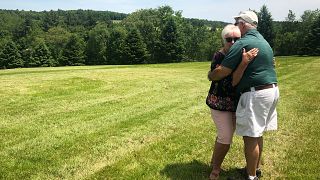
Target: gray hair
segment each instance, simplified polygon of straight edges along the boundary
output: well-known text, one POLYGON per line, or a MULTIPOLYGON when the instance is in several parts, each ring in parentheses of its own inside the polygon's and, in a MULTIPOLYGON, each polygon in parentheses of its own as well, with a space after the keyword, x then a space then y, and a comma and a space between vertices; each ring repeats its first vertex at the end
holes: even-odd
POLYGON ((223 40, 224 45, 226 43, 225 36, 230 33, 236 31, 237 33, 238 31, 240 35, 241 34, 240 29, 236 26, 232 24, 229 24, 225 26, 221 33, 221 36, 223 40))
POLYGON ((257 28, 257 23, 253 22, 255 23, 251 23, 247 21, 242 18, 237 18, 237 20, 236 21, 244 23, 245 26, 250 29, 255 28, 257 28))

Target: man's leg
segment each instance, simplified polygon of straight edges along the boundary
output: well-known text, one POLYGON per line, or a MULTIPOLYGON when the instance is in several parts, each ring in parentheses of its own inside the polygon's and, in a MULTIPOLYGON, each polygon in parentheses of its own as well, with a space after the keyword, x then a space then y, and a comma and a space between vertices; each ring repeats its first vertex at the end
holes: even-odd
POLYGON ((260 138, 244 136, 243 138, 244 142, 244 148, 246 161, 247 165, 246 166, 248 175, 252 176, 256 176, 256 168, 259 161, 259 149, 258 140, 260 138))

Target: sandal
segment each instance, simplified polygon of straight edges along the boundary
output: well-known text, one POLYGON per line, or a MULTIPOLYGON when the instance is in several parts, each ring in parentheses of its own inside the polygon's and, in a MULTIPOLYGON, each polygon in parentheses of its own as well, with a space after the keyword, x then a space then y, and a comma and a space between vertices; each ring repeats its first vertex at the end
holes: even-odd
POLYGON ((220 170, 219 172, 215 172, 214 170, 210 173, 209 180, 218 180, 219 178, 220 170))

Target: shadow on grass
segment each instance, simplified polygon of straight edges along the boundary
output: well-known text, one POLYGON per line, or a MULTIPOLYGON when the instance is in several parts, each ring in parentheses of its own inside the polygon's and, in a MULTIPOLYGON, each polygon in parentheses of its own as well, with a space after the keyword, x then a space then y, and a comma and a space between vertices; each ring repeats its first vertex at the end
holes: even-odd
MULTIPOLYGON (((168 164, 160 173, 170 179, 178 180, 195 179, 209 179, 209 176, 211 171, 211 167, 208 165, 197 160, 193 160, 192 162, 188 163, 182 163, 168 164)), ((220 179, 226 179, 230 177, 235 180, 240 180, 242 179, 240 174, 239 173, 237 168, 233 168, 226 171, 224 171, 220 173, 220 179)))
POLYGON ((187 163, 181 163, 169 164, 162 170, 160 171, 161 175, 164 175, 171 179, 179 180, 192 179, 208 179, 211 169, 207 164, 200 162, 196 160, 191 161, 193 162, 187 163))

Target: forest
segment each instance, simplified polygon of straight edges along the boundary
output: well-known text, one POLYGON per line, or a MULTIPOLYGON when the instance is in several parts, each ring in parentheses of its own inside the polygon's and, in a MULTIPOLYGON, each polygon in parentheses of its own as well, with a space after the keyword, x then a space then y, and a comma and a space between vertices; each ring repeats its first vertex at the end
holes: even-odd
MULTIPOLYGON (((128 14, 106 11, 80 10, 34 11, 12 10, 0 10, 0 69, 6 69, 22 67, 76 66, 81 65, 111 65, 164 63, 211 60, 212 54, 222 46, 221 35, 221 30, 228 23, 218 21, 184 18, 181 11, 175 11, 169 6, 162 6, 154 9, 141 9, 135 12, 128 14)), ((306 10, 301 17, 297 17, 290 9, 285 21, 274 21, 267 7, 263 5, 257 13, 259 20, 258 30, 271 45, 276 56, 299 55, 320 56, 320 10, 306 10)))

